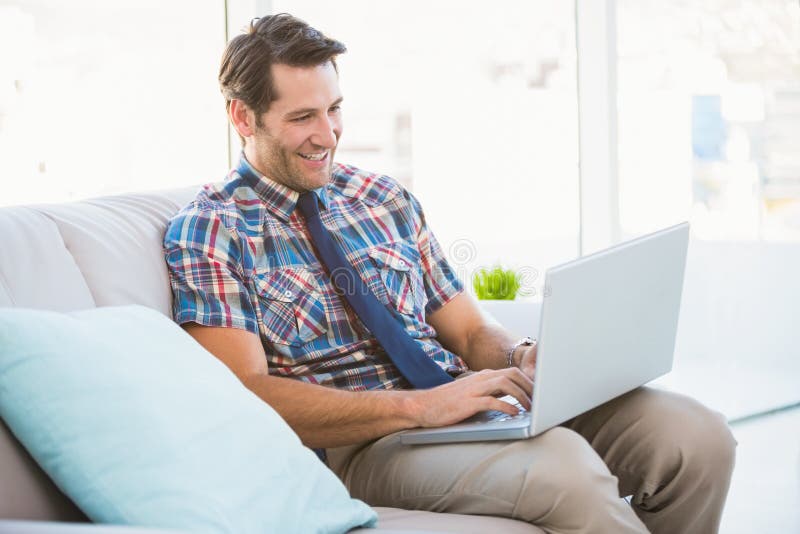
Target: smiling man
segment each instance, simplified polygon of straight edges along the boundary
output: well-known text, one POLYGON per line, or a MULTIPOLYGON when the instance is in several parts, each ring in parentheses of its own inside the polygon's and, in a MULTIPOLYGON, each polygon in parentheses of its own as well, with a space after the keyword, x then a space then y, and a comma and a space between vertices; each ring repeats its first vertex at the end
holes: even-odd
POLYGON ((483 314, 450 268, 417 200, 391 178, 333 162, 344 125, 336 59, 346 47, 295 18, 284 14, 259 19, 226 46, 219 78, 231 122, 242 140, 243 154, 224 182, 208 184, 171 222, 165 237, 165 253, 174 295, 174 319, 239 377, 243 384, 274 408, 343 480, 354 496, 376 505, 511 517, 535 524, 549 532, 651 532, 711 533, 717 530, 733 466, 734 442, 722 417, 686 397, 647 388, 637 389, 530 440, 403 447, 397 433, 408 428, 444 426, 491 408, 516 415, 518 408, 497 398, 508 394, 529 409, 536 349, 532 339, 518 340, 483 314), (633 495, 632 507, 619 495, 633 495))

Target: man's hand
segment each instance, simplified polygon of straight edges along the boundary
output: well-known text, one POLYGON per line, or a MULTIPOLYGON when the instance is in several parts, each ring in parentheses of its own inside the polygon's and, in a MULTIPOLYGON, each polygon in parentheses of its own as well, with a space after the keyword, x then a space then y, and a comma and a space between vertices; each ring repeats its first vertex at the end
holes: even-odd
POLYGON ((410 405, 412 418, 418 427, 437 427, 457 423, 481 411, 496 410, 515 416, 519 411, 516 407, 496 397, 511 395, 527 410, 531 409, 532 380, 516 367, 497 370, 484 370, 431 389, 407 392, 410 405))

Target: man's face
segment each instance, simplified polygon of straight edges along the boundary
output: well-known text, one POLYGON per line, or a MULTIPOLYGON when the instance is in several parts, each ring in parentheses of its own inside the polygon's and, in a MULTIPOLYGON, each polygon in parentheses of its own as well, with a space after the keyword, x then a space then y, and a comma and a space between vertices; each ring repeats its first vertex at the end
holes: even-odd
POLYGON ((269 178, 300 192, 317 188, 327 184, 330 180, 335 149, 342 132, 342 122, 340 106, 342 98, 338 83, 338 76, 332 64, 328 62, 322 65, 313 67, 293 67, 281 64, 273 64, 271 72, 277 99, 270 104, 268 111, 261 116, 261 126, 256 126, 254 134, 246 139, 245 154, 249 162, 269 178))

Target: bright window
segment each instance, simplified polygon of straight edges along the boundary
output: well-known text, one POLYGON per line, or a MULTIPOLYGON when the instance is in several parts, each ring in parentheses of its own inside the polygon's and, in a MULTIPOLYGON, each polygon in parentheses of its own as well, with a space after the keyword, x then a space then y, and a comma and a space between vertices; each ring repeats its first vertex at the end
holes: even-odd
POLYGON ((223 1, 198 3, 187 0, 160 2, 153 0, 102 2, 83 0, 77 2, 13 0, 0 7, 0 205, 61 201, 132 190, 160 189, 220 179, 228 168, 224 105, 216 84, 216 73, 225 40, 224 5, 223 1))
POLYGON ((619 102, 620 220, 623 231, 633 234, 667 224, 677 217, 691 218, 695 237, 712 240, 767 240, 800 241, 800 153, 797 149, 800 128, 800 5, 794 0, 707 1, 700 3, 619 0, 618 67, 619 102))

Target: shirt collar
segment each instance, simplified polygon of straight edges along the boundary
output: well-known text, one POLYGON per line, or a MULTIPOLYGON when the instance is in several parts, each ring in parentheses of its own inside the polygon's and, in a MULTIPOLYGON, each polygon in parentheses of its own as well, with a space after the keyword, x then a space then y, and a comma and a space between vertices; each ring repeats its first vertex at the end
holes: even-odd
POLYGON ((328 209, 329 205, 328 203, 329 201, 327 193, 327 186, 323 186, 313 190, 314 192, 325 209, 328 209))
MULTIPOLYGON (((236 171, 253 189, 259 197, 267 206, 270 212, 276 215, 285 222, 289 220, 299 198, 298 192, 267 177, 254 168, 242 152, 236 171)), ((327 193, 327 186, 323 186, 314 190, 323 207, 328 210, 329 204, 327 193)))

